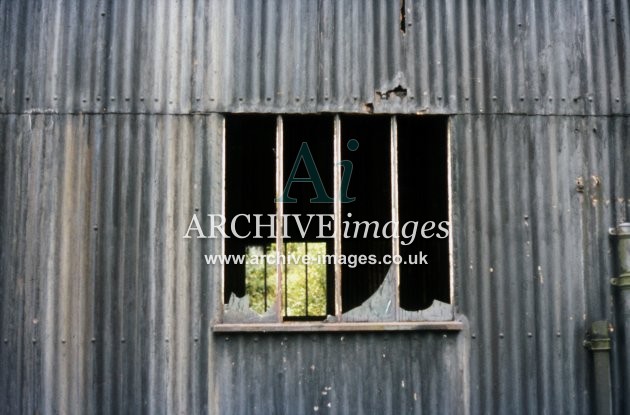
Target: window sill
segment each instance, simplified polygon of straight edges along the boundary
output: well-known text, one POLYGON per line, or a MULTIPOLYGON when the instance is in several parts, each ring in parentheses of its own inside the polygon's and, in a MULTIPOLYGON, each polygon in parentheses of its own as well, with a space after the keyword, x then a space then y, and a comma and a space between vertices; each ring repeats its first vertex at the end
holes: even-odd
POLYGON ((275 332, 369 332, 392 331, 459 331, 463 329, 463 324, 459 321, 425 321, 421 322, 363 322, 359 323, 349 322, 340 323, 308 322, 264 323, 233 323, 217 324, 213 325, 213 331, 218 333, 235 332, 256 332, 260 333, 275 332))

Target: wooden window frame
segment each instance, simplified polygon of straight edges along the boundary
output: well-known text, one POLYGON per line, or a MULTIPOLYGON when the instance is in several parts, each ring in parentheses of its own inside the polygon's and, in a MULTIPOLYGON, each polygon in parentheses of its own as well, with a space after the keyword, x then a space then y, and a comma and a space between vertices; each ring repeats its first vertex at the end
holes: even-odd
MULTIPOLYGON (((453 319, 436 321, 399 321, 400 299, 399 287, 400 283, 400 266, 393 263, 395 278, 395 299, 396 321, 346 322, 342 321, 342 266, 336 261, 334 267, 334 306, 336 322, 314 321, 285 321, 283 315, 284 279, 282 266, 278 260, 276 278, 275 322, 260 322, 226 323, 220 318, 212 327, 213 331, 219 333, 242 332, 339 332, 428 330, 445 331, 458 331, 463 329, 463 323, 455 318, 453 311, 453 319)), ((341 211, 342 205, 339 197, 341 184, 341 152, 342 148, 341 119, 339 114, 335 114, 333 123, 334 209, 335 225, 334 254, 338 259, 342 253, 341 211)), ((399 223, 398 162, 398 130, 397 115, 390 115, 390 155, 391 217, 394 222, 399 223)), ((276 115, 275 193, 277 201, 281 198, 284 188, 284 128, 283 115, 276 115)), ((280 254, 284 248, 283 233, 283 203, 276 201, 276 256, 280 254)), ((451 222, 452 210, 450 197, 451 193, 450 120, 447 120, 447 147, 448 217, 451 222)), ((226 210, 225 199, 226 132, 224 119, 222 150, 223 155, 222 168, 222 206, 224 215, 226 210)), ((449 239, 449 282, 450 304, 454 311, 452 236, 449 239)), ((225 272, 221 266, 221 315, 224 308, 225 272)), ((399 240, 392 237, 392 256, 400 254, 399 240)), ((222 243, 222 254, 225 254, 225 243, 222 243)))

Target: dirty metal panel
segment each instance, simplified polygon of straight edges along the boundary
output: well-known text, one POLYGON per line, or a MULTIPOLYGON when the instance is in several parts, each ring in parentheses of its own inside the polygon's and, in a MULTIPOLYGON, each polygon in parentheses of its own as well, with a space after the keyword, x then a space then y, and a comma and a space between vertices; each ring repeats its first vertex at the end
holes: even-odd
MULTIPOLYGON (((470 322, 472 398, 471 413, 590 413, 593 409, 591 354, 581 346, 592 320, 615 321, 613 293, 609 281, 613 268, 608 227, 627 218, 630 195, 630 148, 627 143, 630 121, 627 117, 585 117, 456 116, 452 119, 451 152, 453 170, 453 192, 452 196, 456 297, 458 312, 467 316, 470 322)), ((616 413, 624 413, 621 407, 627 380, 616 378, 615 391, 616 413)), ((619 363, 619 352, 612 359, 619 363)))
POLYGON ((215 278, 203 261, 203 254, 219 248, 211 242, 184 244, 180 234, 195 210, 220 210, 220 201, 211 197, 221 185, 220 136, 223 124, 220 116, 90 115, 6 115, 0 116, 0 242, 0 377, 0 413, 124 413, 208 413, 212 347, 209 328, 215 312, 213 308, 215 278))
MULTIPOLYGON (((334 334, 238 335, 210 334, 210 323, 220 310, 213 300, 221 278, 202 264, 201 253, 221 251, 219 245, 177 244, 178 219, 187 225, 191 210, 220 210, 221 144, 221 121, 219 116, 93 115, 5 115, 0 117, 2 172, 0 234, 3 239, 0 326, 2 408, 8 412, 89 412, 98 407, 117 412, 129 407, 154 412, 247 413, 254 405, 293 410, 329 404, 343 414, 356 406, 400 413, 436 407, 471 408, 471 413, 510 412, 588 413, 592 406, 589 355, 581 346, 588 323, 597 319, 615 320, 611 307, 607 226, 627 217, 630 150, 625 139, 630 128, 627 117, 584 117, 456 116, 451 123, 455 292, 457 312, 467 316, 470 332, 371 334, 334 334), (383 352, 396 354, 396 359, 378 361, 383 352), (324 371, 312 374, 308 361, 324 371), (332 386, 331 401, 321 392, 332 386), (355 379, 385 379, 360 383, 355 379), (269 383, 257 381, 269 375, 269 383)), ((624 385, 615 373, 615 393, 620 396, 624 385)))
POLYGON ((224 111, 253 112, 318 112, 586 114, 629 114, 630 56, 626 51, 630 38, 630 6, 626 1, 548 0, 519 1, 409 0, 290 1, 234 1, 164 2, 119 0, 74 2, 37 1, 8 1, 0 3, 0 112, 167 113, 171 114, 224 111))
POLYGON ((465 361, 467 357, 466 346, 462 336, 448 332, 409 332, 405 333, 363 333, 268 334, 224 333, 215 337, 216 376, 215 393, 220 403, 218 413, 233 414, 275 413, 280 414, 321 413, 346 414, 394 414, 435 413, 439 409, 439 413, 466 413, 468 395, 465 390, 468 375, 465 361))
MULTIPOLYGON (((630 194, 629 89, 630 6, 624 1, 407 1, 403 14, 397 1, 272 1, 126 2, 122 0, 74 2, 0 1, 0 242, 0 413, 172 412, 199 413, 296 412, 325 407, 336 413, 364 413, 454 412, 489 413, 589 413, 592 408, 589 355, 580 345, 590 321, 604 319, 616 322, 608 279, 612 269, 607 228, 627 217, 630 194), (220 211, 221 116, 190 114, 216 111, 311 112, 315 111, 457 113, 452 122, 453 222, 456 311, 468 317, 471 332, 371 334, 210 335, 210 323, 218 313, 218 271, 201 264, 202 253, 221 252, 217 244, 177 244, 172 237, 193 209, 220 211), (604 117, 482 115, 476 114, 598 114, 604 117)), ((627 381, 613 372, 616 413, 628 413, 627 381)), ((613 346, 613 361, 622 353, 613 346)))

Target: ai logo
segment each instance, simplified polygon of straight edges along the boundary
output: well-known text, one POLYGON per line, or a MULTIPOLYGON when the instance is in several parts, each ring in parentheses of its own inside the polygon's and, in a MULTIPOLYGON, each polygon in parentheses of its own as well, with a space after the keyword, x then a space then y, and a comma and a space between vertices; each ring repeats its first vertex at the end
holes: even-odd
MULTIPOLYGON (((291 187, 294 182, 311 182, 317 196, 310 199, 310 203, 332 203, 335 201, 327 193, 320 175, 307 142, 303 142, 299 150, 290 174, 286 183, 281 198, 274 201, 284 203, 297 203, 297 199, 290 196, 289 194, 291 187), (306 177, 296 177, 298 169, 301 163, 304 163, 308 176, 306 177)), ((341 203, 349 203, 354 201, 356 197, 348 197, 348 189, 352 173, 353 165, 350 160, 342 160, 338 163, 342 168, 342 174, 340 186, 340 197, 341 203)), ((347 142, 347 148, 351 151, 356 151, 359 146, 358 140, 352 139, 347 142)))

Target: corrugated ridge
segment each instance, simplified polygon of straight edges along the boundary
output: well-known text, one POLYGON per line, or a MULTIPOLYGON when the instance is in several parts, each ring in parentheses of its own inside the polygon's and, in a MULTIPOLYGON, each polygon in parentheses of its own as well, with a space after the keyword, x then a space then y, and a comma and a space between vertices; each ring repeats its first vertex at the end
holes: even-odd
POLYGON ((2 413, 35 413, 150 412, 198 413, 208 411, 210 362, 209 327, 213 313, 211 281, 215 278, 201 262, 210 243, 185 244, 180 235, 195 210, 214 209, 217 202, 210 199, 211 189, 220 188, 220 176, 212 176, 207 166, 215 164, 222 122, 219 116, 183 117, 105 115, 101 116, 15 115, 0 117, 3 165, 2 184, 2 247, 2 311, 0 322, 2 413))
POLYGON ((330 334, 281 335, 261 335, 233 334, 216 337, 217 363, 216 369, 221 406, 218 413, 305 413, 364 414, 433 413, 438 410, 450 413, 465 413, 462 399, 463 393, 458 358, 464 345, 457 340, 457 335, 437 333, 359 334, 346 333, 330 334))
POLYGON ((507 2, 450 0, 441 2, 405 0, 405 31, 401 27, 401 2, 380 0, 267 2, 252 1, 163 2, 110 0, 106 2, 37 1, 3 2, 0 23, 3 49, 0 61, 0 112, 121 113, 272 112, 371 112, 386 112, 562 114, 585 115, 628 114, 630 70, 626 45, 630 39, 630 13, 626 2, 609 0, 600 2, 543 0, 507 2), (390 92, 398 86, 406 90, 402 97, 390 92))
MULTIPOLYGON (((533 412, 570 413, 588 413, 592 407, 590 354, 581 344, 592 321, 604 319, 614 323, 613 292, 608 281, 613 268, 608 228, 626 218, 627 188, 623 166, 628 156, 623 143, 630 124, 627 117, 600 118, 546 117, 459 116, 452 120, 453 159, 455 182, 453 195, 457 294, 459 310, 469 318, 471 333, 471 378, 476 380, 472 385, 471 409, 473 413, 528 413, 533 412)), ((619 406, 622 396, 615 395, 619 406)))

